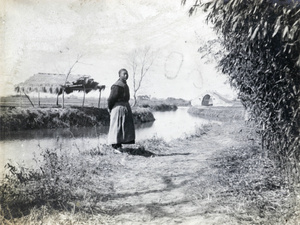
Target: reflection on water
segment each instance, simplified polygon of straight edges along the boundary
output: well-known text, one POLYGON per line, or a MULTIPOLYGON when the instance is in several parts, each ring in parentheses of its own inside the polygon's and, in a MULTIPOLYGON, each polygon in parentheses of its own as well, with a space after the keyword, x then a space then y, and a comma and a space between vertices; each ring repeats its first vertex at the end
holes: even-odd
MULTIPOLYGON (((51 148, 68 148, 73 145, 75 145, 81 149, 88 149, 99 146, 101 144, 107 144, 106 139, 108 131, 108 127, 88 127, 86 128, 49 129, 41 130, 21 131, 1 134, 0 145, 0 175, 3 168, 10 158, 11 160, 24 163, 29 166, 34 153, 38 156, 43 149, 51 148)), ((153 122, 136 125, 136 142, 155 137, 162 138, 168 141, 193 133, 197 127, 198 127, 209 122, 210 121, 196 117, 194 117, 187 113, 187 108, 181 107, 177 111, 165 112, 154 112, 154 117, 157 119, 153 122)))

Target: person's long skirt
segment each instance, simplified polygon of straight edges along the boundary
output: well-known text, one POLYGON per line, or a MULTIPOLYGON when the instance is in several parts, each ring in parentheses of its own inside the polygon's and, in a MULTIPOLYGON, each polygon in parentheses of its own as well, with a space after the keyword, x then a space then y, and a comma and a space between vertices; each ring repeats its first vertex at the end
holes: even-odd
POLYGON ((108 136, 108 144, 131 144, 135 143, 135 131, 132 112, 129 103, 123 103, 119 104, 117 103, 113 108, 111 112, 110 119, 110 126, 108 136))

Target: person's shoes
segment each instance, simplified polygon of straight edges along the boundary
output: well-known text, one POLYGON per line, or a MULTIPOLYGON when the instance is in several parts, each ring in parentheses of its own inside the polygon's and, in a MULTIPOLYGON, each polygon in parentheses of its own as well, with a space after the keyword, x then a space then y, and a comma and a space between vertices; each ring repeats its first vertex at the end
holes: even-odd
POLYGON ((123 152, 121 151, 122 145, 120 144, 112 144, 113 149, 114 147, 114 152, 115 154, 119 154, 123 152))
POLYGON ((118 149, 114 149, 114 153, 117 154, 121 154, 122 152, 118 149))
POLYGON ((122 145, 120 144, 112 144, 112 148, 117 149, 123 148, 122 147, 122 145))

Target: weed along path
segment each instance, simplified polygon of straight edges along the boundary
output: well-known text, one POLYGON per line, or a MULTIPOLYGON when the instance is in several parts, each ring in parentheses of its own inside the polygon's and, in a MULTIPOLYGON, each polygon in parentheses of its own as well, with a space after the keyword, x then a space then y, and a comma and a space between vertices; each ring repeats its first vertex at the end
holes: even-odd
POLYGON ((99 201, 99 207, 115 217, 116 221, 126 224, 136 223, 140 224, 148 222, 152 224, 174 224, 178 223, 205 224, 209 222, 220 222, 224 221, 224 216, 222 213, 218 219, 216 214, 210 216, 207 212, 211 210, 208 203, 212 201, 213 196, 207 191, 201 191, 206 187, 214 172, 211 167, 210 162, 223 148, 230 147, 234 141, 228 136, 215 136, 209 132, 198 137, 182 140, 177 140, 167 145, 156 150, 156 156, 152 157, 146 157, 132 156, 125 153, 112 156, 123 167, 119 170, 115 171, 111 178, 114 188, 114 193, 107 197, 104 203, 99 201))
MULTIPOLYGON (((242 148, 253 144, 253 140, 249 139, 247 135, 248 133, 241 128, 241 124, 235 124, 219 125, 215 124, 212 126, 206 126, 195 135, 184 139, 180 139, 167 143, 157 140, 140 143, 145 149, 130 152, 129 149, 125 149, 123 154, 118 154, 108 153, 107 157, 111 157, 112 163, 116 166, 108 179, 113 191, 104 197, 96 204, 95 209, 110 216, 110 222, 116 224, 241 224, 241 218, 234 215, 234 209, 230 209, 233 205, 228 205, 226 187, 220 184, 219 169, 215 166, 216 162, 216 158, 220 156, 224 150, 233 148, 242 148), (152 156, 148 152, 155 153, 152 156)), ((249 224, 252 224, 250 219, 249 224)))
POLYGON ((38 161, 42 172, 36 171, 31 173, 21 174, 27 171, 11 166, 12 171, 19 176, 19 182, 12 178, 10 183, 1 187, 1 193, 0 224, 69 224, 169 224, 199 225, 226 224, 230 225, 247 224, 295 224, 300 221, 299 202, 299 196, 296 191, 287 185, 273 162, 265 157, 260 150, 259 144, 253 136, 253 130, 241 122, 205 125, 194 134, 187 137, 166 142, 158 138, 148 139, 134 145, 130 145, 123 149, 123 153, 116 154, 110 146, 104 145, 91 149, 80 149, 75 146, 71 149, 49 149, 44 152, 44 160, 38 161))

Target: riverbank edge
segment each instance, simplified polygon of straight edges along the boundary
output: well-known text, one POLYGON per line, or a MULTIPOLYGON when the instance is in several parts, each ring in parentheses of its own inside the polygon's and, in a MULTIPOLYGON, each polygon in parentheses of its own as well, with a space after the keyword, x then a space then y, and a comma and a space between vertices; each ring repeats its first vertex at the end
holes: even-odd
MULTIPOLYGON (((11 108, 1 109, 0 120, 0 129, 2 133, 13 131, 27 130, 40 129, 51 129, 60 128, 79 127, 109 126, 110 116, 108 110, 104 108, 84 107, 67 107, 63 109, 61 108, 22 108, 17 107, 11 108)), ((135 124, 150 122, 154 121, 155 119, 153 115, 152 110, 148 108, 134 107, 132 110, 135 124)))
POLYGON ((207 119, 219 120, 223 121, 232 120, 244 120, 245 118, 245 110, 243 106, 205 106, 197 107, 193 106, 188 108, 188 113, 191 114, 191 115, 207 119))
MULTIPOLYGON (((160 224, 164 222, 168 224, 178 224, 178 220, 185 224, 196 224, 200 221, 204 224, 296 224, 299 218, 299 203, 292 201, 296 193, 285 185, 278 173, 278 168, 260 150, 256 139, 254 143, 248 137, 254 130, 242 124, 226 123, 222 125, 223 132, 220 134, 220 125, 212 124, 193 136, 175 140, 170 145, 158 140, 148 140, 142 143, 144 147, 154 153, 175 152, 186 152, 186 145, 193 149, 198 149, 199 143, 206 144, 213 153, 207 160, 209 171, 203 171, 197 180, 193 180, 183 184, 188 188, 186 195, 194 197, 188 200, 195 205, 203 206, 203 210, 193 214, 186 214, 185 218, 179 212, 177 216, 167 214, 148 218, 143 221, 130 210, 130 224, 160 224), (226 144, 221 153, 217 151, 213 141, 219 140, 216 134, 236 139, 232 146, 226 144)), ((14 211, 9 215, 4 213, 9 207, 0 208, 0 221, 4 224, 14 223, 19 224, 32 223, 36 224, 41 223, 50 224, 58 222, 62 224, 72 221, 72 224, 124 224, 124 217, 126 220, 126 210, 120 213, 114 209, 108 210, 104 206, 110 201, 119 199, 120 204, 119 209, 128 203, 122 200, 127 195, 115 193, 113 188, 111 193, 106 193, 110 186, 109 179, 112 171, 131 171, 127 166, 132 164, 133 156, 121 154, 113 154, 108 146, 100 146, 102 148, 87 150, 76 158, 62 156, 58 158, 52 157, 54 152, 48 152, 46 156, 57 162, 51 167, 43 167, 48 170, 56 173, 45 173, 54 177, 44 180, 45 184, 55 190, 57 200, 61 201, 62 197, 69 199, 62 208, 53 207, 49 202, 53 203, 53 194, 50 201, 43 201, 41 205, 24 206, 23 211, 14 211), (89 191, 82 191, 86 186, 87 179, 86 174, 94 174, 93 185, 89 183, 89 191), (121 163, 125 160, 131 162, 127 164, 121 163), (63 178, 71 178, 73 183, 63 178), (20 212, 22 216, 14 216, 20 212), (73 192, 68 189, 68 187, 72 187, 73 192), (69 198, 69 194, 72 198, 75 194, 75 199, 69 198), (59 169, 62 164, 64 169, 59 169), (77 174, 71 177, 70 174, 77 174), (89 166, 85 167, 87 162, 89 166)), ((32 194, 37 193, 35 188, 25 184, 19 185, 28 187, 32 194)), ((142 162, 144 157, 135 157, 142 162)), ((161 191, 171 191, 173 188, 168 188, 161 191)), ((13 207, 22 207, 20 204, 14 204, 13 207)), ((154 208, 147 213, 151 213, 155 213, 154 208)), ((24 190, 22 194, 30 195, 24 190)), ((176 204, 168 204, 175 208, 176 204)), ((41 182, 37 181, 40 189, 41 182)), ((172 159, 171 155, 166 159, 172 159)), ((151 157, 147 159, 156 159, 151 157)), ((135 192, 139 194, 144 192, 135 192)))

